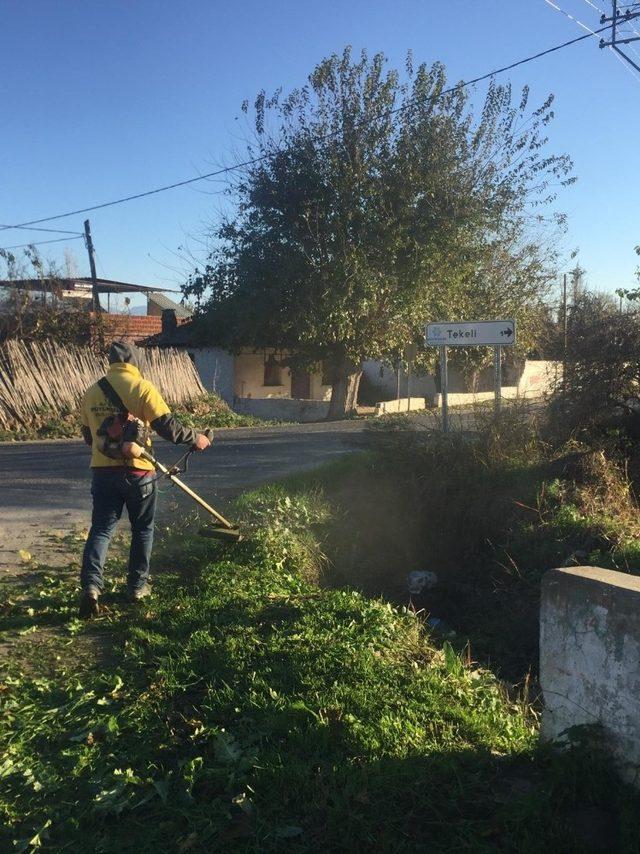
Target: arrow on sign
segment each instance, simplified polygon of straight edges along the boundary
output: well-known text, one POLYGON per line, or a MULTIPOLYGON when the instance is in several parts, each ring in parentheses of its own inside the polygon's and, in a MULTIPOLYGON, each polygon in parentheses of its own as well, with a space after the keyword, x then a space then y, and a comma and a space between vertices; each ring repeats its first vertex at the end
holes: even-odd
POLYGON ((511 337, 514 333, 512 328, 507 328, 509 329, 502 330, 500 334, 503 336, 506 336, 511 337))

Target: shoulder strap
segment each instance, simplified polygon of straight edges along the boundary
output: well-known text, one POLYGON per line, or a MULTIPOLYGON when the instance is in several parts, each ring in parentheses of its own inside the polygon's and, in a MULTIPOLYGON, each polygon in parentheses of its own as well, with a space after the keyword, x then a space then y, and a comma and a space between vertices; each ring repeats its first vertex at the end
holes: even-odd
POLYGON ((106 376, 105 376, 98 380, 98 385, 108 400, 118 408, 120 412, 128 414, 129 411, 123 402, 121 398, 109 381, 106 376))

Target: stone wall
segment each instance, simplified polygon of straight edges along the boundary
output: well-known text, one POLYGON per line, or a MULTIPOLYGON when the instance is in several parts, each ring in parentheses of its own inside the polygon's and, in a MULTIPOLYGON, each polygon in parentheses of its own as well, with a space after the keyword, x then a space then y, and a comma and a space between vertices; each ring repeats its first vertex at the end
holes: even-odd
POLYGON ((545 704, 542 733, 546 739, 561 739, 570 727, 581 725, 599 725, 605 744, 617 761, 625 778, 638 783, 640 776, 640 577, 593 567, 572 567, 548 571, 543 579, 540 630, 540 678, 545 704))

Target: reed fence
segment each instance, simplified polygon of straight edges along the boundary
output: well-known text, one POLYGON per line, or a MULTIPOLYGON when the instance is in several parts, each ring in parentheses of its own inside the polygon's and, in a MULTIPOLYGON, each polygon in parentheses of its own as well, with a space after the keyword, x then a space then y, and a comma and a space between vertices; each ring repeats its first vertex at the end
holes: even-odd
MULTIPOLYGON (((10 341, 0 346, 0 428, 11 431, 26 427, 34 423, 43 411, 72 411, 78 407, 87 388, 106 372, 108 360, 97 355, 89 348, 45 342, 26 343, 10 341)), ((172 404, 185 403, 206 393, 193 363, 186 352, 174 350, 151 348, 144 350, 146 361, 144 376, 154 383, 168 402, 172 404)))

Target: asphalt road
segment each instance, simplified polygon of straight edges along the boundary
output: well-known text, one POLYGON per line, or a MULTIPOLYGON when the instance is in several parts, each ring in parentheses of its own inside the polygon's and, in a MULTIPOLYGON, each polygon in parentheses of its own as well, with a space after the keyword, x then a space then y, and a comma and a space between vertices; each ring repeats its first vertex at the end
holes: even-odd
MULTIPOLYGON (((46 532, 68 533, 75 526, 88 527, 90 516, 90 494, 89 450, 82 442, 73 440, 48 441, 0 444, 0 568, 6 572, 16 568, 18 549, 25 549, 40 557, 46 532)), ((185 481, 212 504, 223 509, 230 498, 262 483, 277 480, 290 473, 318 466, 358 447, 364 427, 360 420, 324 424, 290 425, 279 427, 218 430, 213 446, 207 451, 193 456, 185 481)), ((176 488, 162 481, 158 521, 170 521, 197 506, 176 488)), ((180 449, 159 440, 155 443, 156 455, 165 463, 174 461, 181 453, 180 449)))

